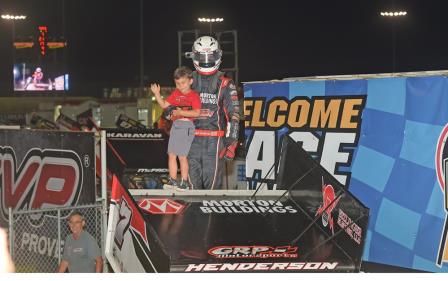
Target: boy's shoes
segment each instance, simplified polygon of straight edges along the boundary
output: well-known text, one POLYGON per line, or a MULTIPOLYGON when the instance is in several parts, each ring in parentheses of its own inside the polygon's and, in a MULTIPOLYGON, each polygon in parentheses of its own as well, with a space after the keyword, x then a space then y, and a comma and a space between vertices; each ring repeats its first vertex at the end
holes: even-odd
POLYGON ((192 189, 192 185, 187 181, 182 179, 180 183, 176 188, 177 189, 181 191, 189 190, 192 189))
POLYGON ((176 179, 170 178, 169 179, 169 180, 167 184, 170 185, 174 186, 178 186, 178 183, 176 179))
POLYGON ((163 189, 169 189, 178 188, 178 182, 174 179, 171 178, 171 176, 168 180, 168 182, 163 185, 163 189))
POLYGON ((179 184, 175 179, 169 178, 166 184, 163 185, 163 189, 167 190, 168 189, 175 189, 179 191, 183 191, 193 189, 193 186, 186 180, 181 180, 181 182, 179 184))

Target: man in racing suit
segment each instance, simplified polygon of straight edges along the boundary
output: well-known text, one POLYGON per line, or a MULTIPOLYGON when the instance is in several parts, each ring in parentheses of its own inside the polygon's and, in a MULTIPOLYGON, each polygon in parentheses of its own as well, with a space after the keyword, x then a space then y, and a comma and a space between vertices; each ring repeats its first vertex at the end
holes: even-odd
POLYGON ((234 158, 236 148, 238 139, 239 125, 239 102, 236 89, 234 83, 231 79, 224 77, 224 73, 218 71, 221 61, 222 52, 217 41, 213 38, 209 36, 201 36, 193 44, 192 52, 188 54, 192 59, 196 71, 193 72, 193 83, 192 88, 200 94, 201 102, 201 114, 194 122, 196 128, 195 135, 188 157, 189 161, 189 177, 194 189, 223 189, 223 176, 225 172, 225 160, 230 160, 234 158))

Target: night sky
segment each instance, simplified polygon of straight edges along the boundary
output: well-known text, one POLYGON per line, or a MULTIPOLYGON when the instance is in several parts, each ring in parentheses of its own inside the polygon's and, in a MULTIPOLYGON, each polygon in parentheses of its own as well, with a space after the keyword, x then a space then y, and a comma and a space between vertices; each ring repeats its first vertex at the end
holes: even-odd
MULTIPOLYGON (((198 28, 207 33, 209 26, 197 22, 198 17, 224 17, 224 22, 213 26, 214 30, 238 30, 240 81, 256 81, 305 76, 378 73, 393 72, 393 30, 396 30, 396 71, 448 70, 448 0, 410 0, 396 1, 362 0, 338 1, 298 0, 254 1, 250 0, 204 1, 164 1, 144 0, 144 56, 145 74, 150 82, 156 81, 167 86, 172 86, 172 74, 177 65, 177 31, 198 28), (378 12, 394 8, 408 11, 407 17, 399 19, 381 17, 378 12)), ((68 43, 66 59, 73 94, 95 96, 101 96, 103 87, 136 87, 139 83, 139 28, 140 0, 65 0, 65 10, 61 0, 0 0, 0 13, 22 13, 28 16, 27 21, 16 22, 16 36, 34 32, 37 39, 37 25, 47 25, 51 33, 63 35, 64 31, 64 20, 63 11, 65 11, 65 33, 68 43)), ((0 96, 11 96, 12 66, 11 36, 12 32, 11 24, 3 20, 0 23, 0 96)))

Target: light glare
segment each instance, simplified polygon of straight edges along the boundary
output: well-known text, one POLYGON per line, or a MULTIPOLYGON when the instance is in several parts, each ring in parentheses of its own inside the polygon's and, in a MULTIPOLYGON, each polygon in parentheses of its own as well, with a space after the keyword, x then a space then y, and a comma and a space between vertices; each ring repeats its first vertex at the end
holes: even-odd
POLYGON ((391 12, 387 11, 389 12, 380 12, 381 17, 382 16, 386 16, 393 17, 403 16, 407 15, 407 12, 405 11, 389 11, 391 12))
POLYGON ((210 23, 223 22, 224 20, 224 18, 198 18, 198 21, 201 22, 205 22, 209 23, 212 22, 210 23))
POLYGON ((5 15, 1 15, 2 19, 9 20, 22 20, 26 19, 26 16, 24 15, 15 15, 3 14, 5 15))

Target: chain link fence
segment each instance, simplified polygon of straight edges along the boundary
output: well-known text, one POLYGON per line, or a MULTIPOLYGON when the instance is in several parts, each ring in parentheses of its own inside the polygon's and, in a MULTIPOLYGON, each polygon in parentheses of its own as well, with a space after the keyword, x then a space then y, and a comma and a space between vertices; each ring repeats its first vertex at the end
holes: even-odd
POLYGON ((104 261, 104 251, 105 231, 103 222, 107 212, 102 212, 103 208, 102 203, 97 204, 54 209, 19 211, 13 211, 10 209, 9 233, 10 239, 10 252, 16 268, 16 272, 56 272, 62 257, 65 239, 71 233, 68 224, 68 216, 74 211, 78 211, 84 216, 85 222, 84 230, 91 234, 96 240, 103 254, 104 261))

